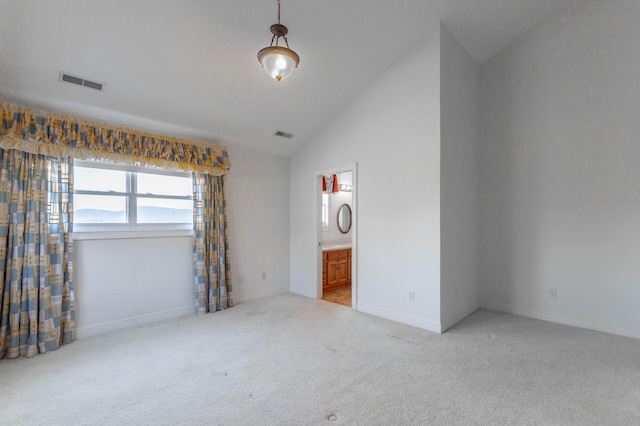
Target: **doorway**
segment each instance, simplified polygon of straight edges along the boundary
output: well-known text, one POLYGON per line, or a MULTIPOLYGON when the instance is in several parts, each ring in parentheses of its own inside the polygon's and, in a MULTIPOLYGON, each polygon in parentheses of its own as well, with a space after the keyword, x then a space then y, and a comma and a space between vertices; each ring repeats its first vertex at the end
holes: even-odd
POLYGON ((318 201, 316 226, 317 224, 317 276, 316 297, 357 310, 357 164, 322 171, 316 174, 316 198, 318 201))

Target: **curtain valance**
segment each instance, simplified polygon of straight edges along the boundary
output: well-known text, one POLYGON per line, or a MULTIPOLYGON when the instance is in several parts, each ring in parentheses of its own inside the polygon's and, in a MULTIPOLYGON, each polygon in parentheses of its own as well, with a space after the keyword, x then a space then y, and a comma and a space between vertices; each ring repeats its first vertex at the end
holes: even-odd
POLYGON ((162 168, 168 170, 194 171, 215 176, 225 175, 231 167, 226 148, 182 138, 159 135, 133 129, 120 127, 64 115, 46 112, 10 103, 0 101, 0 148, 15 149, 35 154, 51 155, 56 157, 67 156, 82 160, 104 160, 131 165, 162 168))

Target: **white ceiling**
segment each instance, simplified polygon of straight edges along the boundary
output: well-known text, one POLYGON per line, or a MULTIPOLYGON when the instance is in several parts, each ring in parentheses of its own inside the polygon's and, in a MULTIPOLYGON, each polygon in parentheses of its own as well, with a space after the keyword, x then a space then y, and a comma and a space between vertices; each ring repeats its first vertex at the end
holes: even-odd
POLYGON ((0 98, 36 107, 160 132, 230 144, 239 144, 275 154, 290 156, 350 100, 440 19, 477 61, 482 63, 505 47, 536 23, 560 9, 566 0, 282 0, 282 23, 289 28, 289 46, 301 56, 300 68, 289 78, 278 83, 267 76, 256 59, 257 51, 270 43, 269 26, 277 21, 277 0, 200 0, 182 1, 160 0, 0 0, 0 98), (105 83, 104 93, 58 81, 60 70, 105 83), (295 134, 291 140, 274 136, 276 129, 295 134))

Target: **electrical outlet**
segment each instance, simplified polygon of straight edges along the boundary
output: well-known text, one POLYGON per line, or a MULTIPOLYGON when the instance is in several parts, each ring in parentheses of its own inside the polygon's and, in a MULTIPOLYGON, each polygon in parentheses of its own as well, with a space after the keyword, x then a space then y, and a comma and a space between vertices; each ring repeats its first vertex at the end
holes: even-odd
POLYGON ((408 295, 409 299, 409 301, 415 301, 415 293, 414 291, 410 291, 408 295))
POLYGON ((262 280, 266 280, 267 278, 267 274, 266 272, 262 272, 261 277, 262 280))
POLYGON ((557 299, 557 289, 553 288, 554 289, 549 289, 548 293, 548 297, 552 299, 557 299))
POLYGON ((244 276, 242 275, 240 275, 238 279, 238 284, 244 284, 244 276))

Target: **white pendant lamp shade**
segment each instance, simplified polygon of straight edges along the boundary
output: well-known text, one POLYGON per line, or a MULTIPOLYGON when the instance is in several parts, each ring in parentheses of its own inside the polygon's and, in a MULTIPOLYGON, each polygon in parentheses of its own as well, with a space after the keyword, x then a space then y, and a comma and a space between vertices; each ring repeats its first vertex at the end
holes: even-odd
POLYGON ((273 78, 279 81, 290 76, 298 65, 300 60, 298 55, 290 49, 283 47, 270 46, 259 51, 258 55, 258 59, 265 71, 273 78))
POLYGON ((271 26, 270 30, 273 35, 270 46, 264 48, 259 51, 257 57, 260 63, 267 73, 278 82, 285 78, 289 77, 298 66, 300 59, 298 55, 294 51, 289 48, 287 37, 288 30, 286 26, 280 24, 280 0, 278 0, 278 23, 271 26), (281 37, 285 41, 286 47, 277 45, 281 37))

